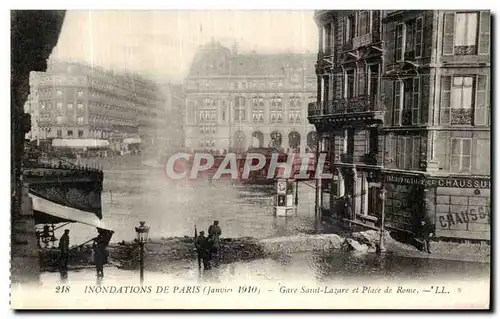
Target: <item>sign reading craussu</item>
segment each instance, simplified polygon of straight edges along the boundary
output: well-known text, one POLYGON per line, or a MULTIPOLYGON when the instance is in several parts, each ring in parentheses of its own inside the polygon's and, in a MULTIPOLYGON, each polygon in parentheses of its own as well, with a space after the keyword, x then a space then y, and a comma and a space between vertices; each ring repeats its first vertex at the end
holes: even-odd
POLYGON ((461 178, 450 178, 428 177, 409 176, 397 175, 385 175, 385 182, 390 183, 398 184, 415 185, 420 185, 430 187, 441 187, 464 188, 490 189, 491 185, 491 181, 487 179, 461 178))

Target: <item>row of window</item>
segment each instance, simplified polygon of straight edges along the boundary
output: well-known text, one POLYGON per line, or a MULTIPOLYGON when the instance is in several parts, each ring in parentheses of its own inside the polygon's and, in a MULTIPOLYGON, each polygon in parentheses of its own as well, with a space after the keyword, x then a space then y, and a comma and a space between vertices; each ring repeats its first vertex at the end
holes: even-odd
MULTIPOLYGON (((489 125, 490 119, 489 83, 487 75, 460 75, 456 76, 441 76, 440 125, 489 125)), ((421 76, 393 81, 392 112, 392 125, 396 126, 407 125, 419 125, 427 121, 423 112, 423 85, 428 75, 421 76)), ((368 66, 370 72, 362 73, 355 69, 347 69, 343 75, 335 76, 336 80, 341 82, 343 90, 341 94, 343 98, 351 98, 362 95, 378 96, 379 84, 378 65, 368 66)), ((329 95, 330 77, 322 78, 321 87, 321 94, 323 101, 332 99, 329 95)))
POLYGON ((151 116, 155 116, 155 113, 152 111, 139 108, 131 109, 126 107, 104 103, 103 103, 96 101, 90 101, 89 104, 89 108, 90 110, 95 112, 97 110, 102 111, 100 112, 108 113, 112 110, 114 112, 132 112, 135 114, 139 114, 151 116))
MULTIPOLYGON (((52 96, 52 95, 54 91, 52 88, 40 88, 38 89, 34 89, 33 92, 36 96, 36 94, 43 95, 47 95, 52 96)), ((60 97, 63 96, 63 90, 64 89, 56 89, 55 92, 56 96, 60 97)), ((76 90, 76 93, 77 97, 83 97, 84 91, 82 90, 76 90)), ((73 89, 68 89, 64 90, 67 93, 71 91, 73 91, 73 89)))
MULTIPOLYGON (((472 75, 468 76, 442 76, 441 81, 440 125, 489 125, 490 118, 490 113, 488 99, 488 89, 487 76, 481 75, 472 75)), ((417 125, 426 120, 421 118, 422 105, 421 100, 422 96, 421 94, 422 78, 416 76, 415 78, 398 81, 393 82, 393 90, 394 94, 393 103, 393 125, 397 126, 402 125, 417 125)))
MULTIPOLYGON (((205 122, 212 122, 217 121, 217 111, 214 107, 213 109, 203 109, 199 111, 198 116, 198 122, 202 123, 205 122)), ((271 123, 283 123, 284 114, 285 112, 281 106, 275 106, 270 108, 269 114, 269 118, 271 123)), ((301 123, 302 114, 302 109, 295 107, 288 110, 288 122, 293 123, 301 123)), ((252 110, 252 122, 257 123, 264 123, 264 107, 254 107, 252 110)), ((234 107, 234 121, 247 121, 247 109, 244 107, 234 107)), ((226 121, 226 111, 227 110, 223 109, 221 115, 222 121, 226 121)))
MULTIPOLYGON (((414 170, 420 170, 422 155, 421 142, 421 138, 417 136, 397 136, 392 138, 392 152, 391 156, 397 169, 414 170)), ((471 166, 472 150, 472 138, 451 138, 450 168, 450 172, 455 173, 470 173, 472 168, 471 166)), ((354 131, 351 129, 345 129, 342 141, 342 152, 346 154, 354 154, 354 131)), ((366 135, 366 152, 374 152, 377 144, 377 136, 370 133, 366 135)))
POLYGON ((115 92, 120 95, 124 95, 124 96, 132 94, 141 99, 149 100, 153 100, 157 98, 157 91, 149 87, 143 85, 138 82, 132 81, 123 87, 113 84, 108 83, 96 78, 91 78, 89 81, 90 86, 93 88, 100 89, 109 92, 115 92))
POLYGON ((204 138, 199 140, 199 146, 214 147, 215 147, 215 139, 211 137, 206 137, 204 138))
MULTIPOLYGON (((265 101, 268 100, 261 96, 255 96, 249 99, 252 106, 265 106, 265 101)), ((234 105, 238 107, 242 107, 246 105, 248 99, 242 96, 238 96, 234 98, 234 105)), ((279 106, 283 104, 281 96, 275 96, 268 99, 269 105, 274 106, 279 106)), ((290 106, 302 106, 302 98, 297 96, 293 96, 288 99, 290 106)), ((217 101, 211 98, 206 98, 201 101, 203 106, 217 106, 217 101)), ((308 99, 308 103, 316 101, 316 97, 311 95, 308 99)), ((226 107, 226 106, 231 103, 225 100, 221 100, 222 107, 226 107)), ((195 100, 195 106, 197 103, 195 100)))
MULTIPOLYGON (((342 73, 338 74, 321 77, 320 88, 320 92, 321 100, 324 101, 333 100, 340 97, 346 99, 352 98, 358 96, 369 95, 374 97, 378 96, 379 85, 380 81, 380 63, 374 63, 364 66, 364 65, 358 68, 346 68, 342 73), (335 85, 334 81, 340 84, 341 90, 339 93, 340 96, 330 96, 330 85, 335 85)), ((309 97, 309 101, 314 103, 313 97, 309 97)))
MULTIPOLYGON (((378 20, 379 16, 378 11, 362 10, 344 17, 341 21, 343 34, 342 39, 343 44, 351 44, 355 38, 363 36, 373 32, 379 32, 380 24, 378 20)), ((334 36, 335 32, 332 24, 326 24, 320 30, 321 34, 320 39, 320 51, 326 53, 333 53, 334 41, 334 36)))
MULTIPOLYGON (((444 14, 443 41, 443 55, 476 55, 489 54, 491 30, 490 25, 490 13, 486 11, 477 12, 448 12, 444 14)), ((424 17, 420 16, 397 24, 395 28, 395 48, 394 55, 395 61, 412 60, 423 56, 424 45, 424 28, 425 24, 424 17)), ((343 18, 342 25, 343 34, 342 41, 344 44, 351 43, 354 38, 362 36, 372 32, 378 32, 380 27, 378 20, 378 14, 374 11, 360 11, 343 18)), ((320 29, 321 34, 320 41, 320 52, 333 52, 333 35, 336 34, 331 24, 327 24, 320 29)))
MULTIPOLYGON (((40 110, 40 112, 48 112, 52 111, 52 106, 53 106, 52 102, 41 101, 39 104, 40 110)), ((55 102, 57 112, 62 112, 63 110, 63 103, 61 102, 55 102)), ((71 112, 75 110, 74 104, 72 103, 67 103, 66 106, 66 111, 71 112)), ((84 107, 83 103, 77 103, 76 105, 76 109, 79 113, 84 111, 84 107)))
MULTIPOLYGON (((272 89, 270 90, 278 89, 282 89, 284 85, 284 81, 269 81, 263 82, 265 81, 258 82, 254 81, 248 82, 244 81, 240 82, 233 82, 229 83, 225 82, 217 82, 205 81, 203 82, 195 82, 194 84, 196 88, 212 89, 221 88, 230 88, 234 90, 243 89, 241 90, 250 89, 272 89)), ((310 89, 314 89, 315 85, 315 81, 307 81, 306 88, 310 89)))
POLYGON ((86 78, 84 77, 77 77, 65 75, 49 75, 47 76, 43 76, 39 77, 39 82, 42 84, 49 84, 49 83, 53 85, 72 84, 85 84, 86 82, 86 78))
MULTIPOLYGON (((83 138, 85 134, 83 130, 77 130, 76 133, 73 129, 66 130, 66 134, 67 135, 63 136, 63 130, 59 129, 57 130, 56 131, 56 136, 57 138, 70 137, 74 137, 83 138)), ((89 137, 98 138, 106 138, 110 136, 110 132, 103 132, 92 130, 89 133, 89 137)))
MULTIPOLYGON (((58 124, 71 123, 75 123, 75 118, 71 117, 61 116, 56 116, 56 123, 58 124)), ((76 123, 79 125, 83 125, 84 123, 84 117, 76 117, 76 123)))
POLYGON ((91 115, 90 117, 89 115, 89 124, 95 125, 104 124, 112 124, 123 125, 134 126, 138 124, 135 120, 120 118, 105 116, 95 116, 91 115))
POLYGON ((208 125, 202 125, 204 126, 200 126, 199 129, 201 134, 215 134, 216 132, 216 126, 214 125, 206 126, 208 125))
POLYGON ((154 105, 157 101, 157 99, 150 98, 146 98, 138 95, 135 91, 128 91, 124 90, 116 91, 110 91, 105 88, 96 86, 91 86, 90 91, 91 95, 95 97, 104 97, 121 101, 125 100, 129 100, 131 105, 137 104, 146 105, 154 105))
MULTIPOLYGON (((409 137, 399 136, 394 138, 393 143, 393 156, 395 160, 396 167, 401 169, 414 170, 420 169, 421 151, 420 138, 416 137, 409 137)), ((450 168, 448 169, 453 173, 470 173, 472 168, 471 164, 472 152, 472 138, 451 138, 450 168)))

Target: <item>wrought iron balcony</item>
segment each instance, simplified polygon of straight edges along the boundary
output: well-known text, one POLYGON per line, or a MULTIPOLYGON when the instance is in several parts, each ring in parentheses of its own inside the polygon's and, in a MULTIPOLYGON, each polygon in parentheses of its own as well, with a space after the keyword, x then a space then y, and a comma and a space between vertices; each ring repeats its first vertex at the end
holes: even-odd
POLYGON ((357 49, 359 48, 368 46, 378 42, 380 40, 380 36, 378 32, 372 32, 361 36, 355 37, 352 41, 352 45, 353 49, 357 49))
POLYGON ((370 112, 383 111, 381 104, 376 97, 365 95, 361 96, 358 96, 346 99, 341 99, 324 101, 320 102, 313 102, 308 104, 308 116, 333 115, 342 114, 359 113, 370 112))
POLYGON ((343 153, 340 155, 340 159, 342 163, 353 163, 354 156, 352 155, 354 154, 343 153))
POLYGON ((372 152, 371 153, 367 153, 362 156, 361 160, 364 164, 371 165, 376 165, 377 163, 377 154, 372 152))
POLYGON ((472 125, 472 109, 453 109, 452 107, 451 112, 451 124, 454 125, 472 125))
POLYGON ((321 104, 316 101, 314 102, 312 102, 308 103, 308 116, 319 116, 323 114, 321 104))

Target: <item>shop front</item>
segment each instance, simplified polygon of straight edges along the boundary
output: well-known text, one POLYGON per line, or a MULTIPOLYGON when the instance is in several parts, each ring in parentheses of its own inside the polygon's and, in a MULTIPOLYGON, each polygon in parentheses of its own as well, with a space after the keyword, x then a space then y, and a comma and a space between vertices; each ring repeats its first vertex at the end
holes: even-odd
POLYGON ((385 211, 385 224, 387 228, 398 231, 416 233, 422 220, 434 225, 436 238, 455 240, 490 241, 490 205, 491 201, 490 182, 489 178, 464 176, 450 177, 438 176, 401 174, 389 172, 384 172, 383 182, 386 190, 385 211))

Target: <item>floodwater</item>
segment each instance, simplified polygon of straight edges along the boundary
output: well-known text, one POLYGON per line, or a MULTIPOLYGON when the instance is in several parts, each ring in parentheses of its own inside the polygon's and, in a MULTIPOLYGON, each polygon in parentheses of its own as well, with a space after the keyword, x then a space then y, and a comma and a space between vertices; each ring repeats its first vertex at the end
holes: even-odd
MULTIPOLYGON (((273 186, 232 184, 227 180, 213 181, 212 185, 205 179, 187 181, 173 181, 168 179, 161 168, 144 165, 140 156, 114 159, 100 159, 99 165, 104 166, 104 181, 102 197, 103 213, 103 222, 115 231, 112 241, 132 240, 136 236, 134 227, 144 220, 150 227, 150 238, 178 236, 193 236, 195 224, 198 231, 207 229, 214 220, 219 220, 224 237, 239 237, 248 236, 258 238, 293 235, 301 233, 314 233, 327 231, 324 225, 317 225, 314 216, 314 189, 302 182, 299 186, 299 203, 296 216, 284 217, 273 217, 273 186)), ((72 244, 80 243, 95 236, 96 231, 92 227, 74 224, 69 226, 72 244)))
MULTIPOLYGON (((121 158, 119 164, 104 164, 103 221, 115 231, 112 241, 132 240, 135 236, 135 228, 143 220, 150 226, 150 238, 177 236, 193 236, 195 224, 199 231, 207 228, 215 219, 220 221, 223 237, 239 237, 248 236, 259 238, 286 236, 304 233, 320 233, 333 232, 330 228, 315 221, 314 212, 314 189, 305 184, 299 184, 299 204, 296 215, 285 218, 273 216, 273 186, 237 185, 231 186, 229 181, 213 181, 213 186, 206 180, 187 182, 171 182, 165 177, 161 167, 156 168, 142 165, 139 156, 125 160, 121 158)), ((267 278, 271 280, 281 280, 285 276, 300 278, 306 277, 321 280, 344 279, 361 277, 387 279, 394 278, 422 279, 431 278, 481 278, 489 276, 489 264, 429 259, 400 257, 391 255, 381 258, 374 254, 360 256, 340 251, 327 253, 303 253, 274 259, 270 258, 247 262, 235 263, 218 267, 205 275, 205 279, 217 281, 235 276, 245 278, 267 278)), ((180 262, 166 266, 159 272, 169 276, 197 279, 200 275, 194 262, 180 262)), ((81 243, 95 236, 95 229, 82 225, 70 225, 72 245, 81 243)))

